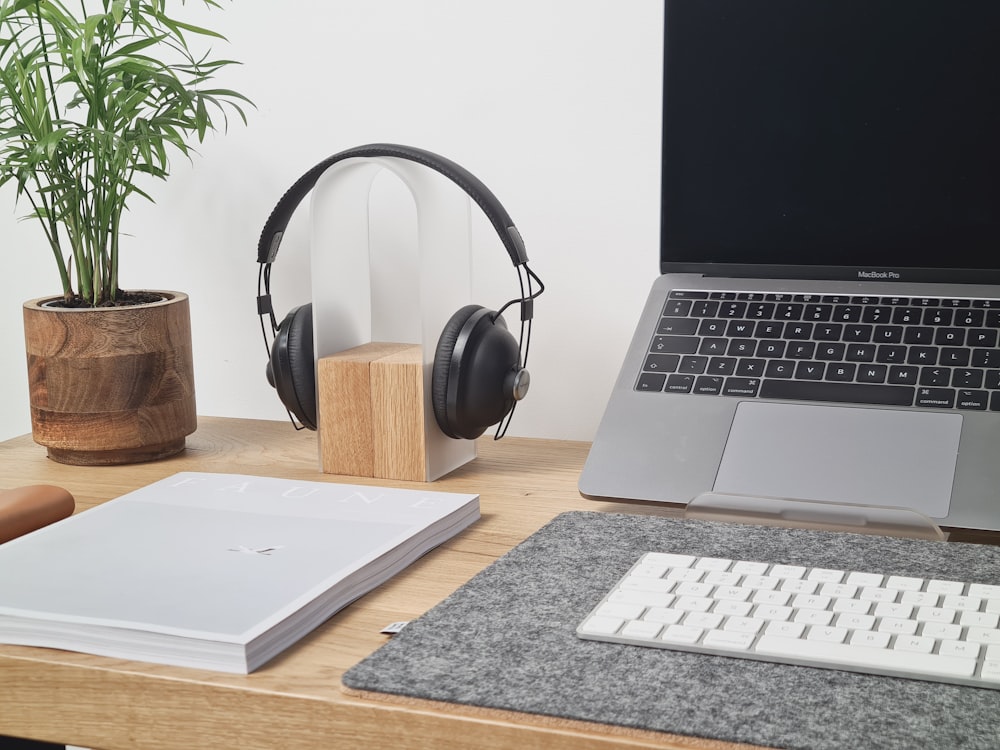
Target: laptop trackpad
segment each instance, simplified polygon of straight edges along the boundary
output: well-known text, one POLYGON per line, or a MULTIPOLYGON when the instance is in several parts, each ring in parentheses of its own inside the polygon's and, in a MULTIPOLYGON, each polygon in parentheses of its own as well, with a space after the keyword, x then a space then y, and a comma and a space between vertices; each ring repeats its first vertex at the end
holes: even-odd
POLYGON ((933 518, 944 518, 948 513, 963 417, 955 413, 899 411, 895 410, 755 402, 739 403, 713 490, 719 493, 902 507, 915 510, 933 518))

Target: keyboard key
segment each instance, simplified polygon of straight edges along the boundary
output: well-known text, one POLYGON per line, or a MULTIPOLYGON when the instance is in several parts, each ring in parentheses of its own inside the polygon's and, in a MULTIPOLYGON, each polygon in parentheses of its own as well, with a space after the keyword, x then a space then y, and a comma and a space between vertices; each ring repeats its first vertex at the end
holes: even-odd
POLYGON ((657 334, 662 335, 688 335, 695 334, 698 328, 699 321, 693 318, 661 317, 657 330, 657 334))
POLYGON ((650 350, 653 353, 694 354, 697 350, 699 343, 699 339, 695 337, 662 335, 654 337, 650 350))
POLYGON ((915 404, 922 407, 941 408, 950 409, 955 405, 956 397, 956 393, 954 389, 946 388, 918 388, 915 404))
POLYGON ((760 380, 755 378, 733 377, 726 378, 722 394, 730 396, 752 397, 757 395, 760 384, 760 380))
POLYGON ((681 625, 669 625, 660 636, 660 640, 670 643, 687 644, 694 644, 700 639, 704 631, 703 629, 681 625))
POLYGON ((654 373, 643 373, 638 380, 636 386, 636 391, 644 391, 657 392, 663 390, 667 375, 654 373))
POLYGON ((668 297, 670 299, 706 299, 709 297, 709 293, 705 291, 693 290, 670 290, 668 297))
POLYGON ((621 634, 626 637, 643 638, 654 638, 659 634, 664 626, 655 622, 640 620, 633 620, 626 623, 621 630, 621 634))
POLYGON ((736 632, 717 630, 711 630, 706 634, 703 642, 706 647, 716 648, 724 650, 730 650, 745 651, 751 646, 754 640, 754 633, 748 633, 736 632))
POLYGON ((904 386, 861 384, 857 383, 834 383, 774 380, 762 382, 760 396, 764 398, 818 401, 883 405, 913 405, 916 389, 904 386))
POLYGON ((757 342, 752 339, 732 339, 726 353, 730 356, 741 357, 750 357, 755 353, 757 342))
POLYGON ((689 300, 677 299, 672 298, 667 301, 663 311, 664 316, 673 316, 682 317, 687 316, 690 311, 693 303, 689 300))
POLYGON ((689 313, 691 317, 698 318, 712 318, 717 317, 719 305, 718 301, 699 300, 694 302, 689 313))
POLYGON ((680 361, 680 357, 676 355, 666 354, 648 354, 643 366, 643 370, 647 372, 662 372, 667 373, 675 371, 679 365, 680 361))
POLYGON ((970 410, 985 411, 987 408, 989 395, 987 391, 960 389, 957 394, 956 408, 964 410, 970 410))
POLYGON ((976 663, 974 659, 944 656, 937 654, 920 654, 888 649, 879 649, 840 643, 831 643, 815 640, 803 640, 779 637, 764 634, 758 641, 756 652, 762 654, 771 654, 813 661, 824 664, 852 665, 864 669, 890 670, 897 673, 969 677, 975 672, 976 663))
POLYGON ((694 376, 689 374, 672 374, 667 377, 664 390, 668 392, 679 393, 690 393, 694 385, 694 376))

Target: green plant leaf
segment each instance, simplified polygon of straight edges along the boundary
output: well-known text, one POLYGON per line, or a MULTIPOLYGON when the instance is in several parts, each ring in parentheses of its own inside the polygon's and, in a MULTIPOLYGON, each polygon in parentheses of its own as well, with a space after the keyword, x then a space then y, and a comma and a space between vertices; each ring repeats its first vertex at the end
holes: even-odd
MULTIPOLYGON (((218 123, 228 126, 228 114, 235 111, 246 124, 245 105, 253 106, 251 99, 231 89, 207 85, 236 60, 215 60, 189 46, 189 42, 225 40, 221 33, 167 16, 167 0, 104 0, 71 8, 64 0, 0 0, 0 185, 14 182, 16 198, 30 202, 29 218, 40 222, 55 259, 64 293, 69 294, 75 280, 75 291, 95 304, 116 293, 122 218, 132 195, 152 201, 146 180, 168 178, 171 152, 190 157, 192 138, 201 142, 218 123), (87 8, 99 8, 104 11, 87 14, 87 8)), ((217 0, 202 0, 208 8, 221 7, 217 0)))

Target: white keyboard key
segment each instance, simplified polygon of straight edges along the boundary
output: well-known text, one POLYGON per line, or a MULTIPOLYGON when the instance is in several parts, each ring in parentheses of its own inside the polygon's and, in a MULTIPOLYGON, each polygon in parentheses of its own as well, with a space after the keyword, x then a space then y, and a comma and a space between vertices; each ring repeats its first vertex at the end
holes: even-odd
POLYGON ((960 614, 959 623, 962 626, 974 626, 995 629, 1000 625, 1000 614, 996 613, 964 611, 960 614))
POLYGON ((807 580, 816 581, 822 583, 839 583, 843 581, 845 571, 832 569, 818 568, 814 568, 805 575, 807 580))
POLYGON ((686 611, 704 612, 709 610, 715 601, 707 597, 685 596, 680 596, 673 604, 674 608, 686 611))
POLYGON ((811 581, 800 579, 786 579, 780 585, 778 590, 789 592, 795 594, 813 594, 819 589, 819 583, 815 581, 811 581))
POLYGON ((628 574, 632 576, 660 578, 671 568, 666 565, 660 565, 644 562, 635 566, 628 574))
POLYGON ((749 602, 724 600, 720 600, 715 606, 712 611, 725 616, 746 616, 750 614, 753 609, 753 604, 749 602))
POLYGON ((913 635, 897 637, 893 647, 897 650, 913 653, 919 653, 928 654, 932 652, 936 643, 935 639, 922 636, 913 635))
POLYGON ((727 571, 734 562, 730 559, 726 559, 710 557, 703 557, 696 561, 694 565, 696 569, 707 571, 727 571))
POLYGON ((863 587, 860 593, 859 598, 866 601, 879 602, 895 602, 899 594, 896 590, 878 587, 863 587))
POLYGON ((659 634, 663 627, 660 623, 643 620, 633 620, 626 623, 621 630, 621 635, 632 638, 649 639, 654 638, 659 634))
POLYGON ((704 571, 691 568, 676 568, 668 571, 664 577, 667 580, 677 582, 699 582, 705 574, 704 571))
POLYGON ((848 634, 848 629, 834 626, 814 626, 809 629, 807 636, 807 640, 819 641, 837 643, 842 643, 846 638, 848 634))
POLYGON ((665 593, 669 592, 675 584, 674 582, 666 579, 658 578, 633 577, 629 576, 621 581, 619 588, 623 590, 647 591, 665 593))
POLYGON ((704 583, 681 582, 674 588, 674 593, 678 596, 706 597, 710 595, 714 588, 711 584, 704 583))
POLYGON ((723 629, 727 631, 742 633, 753 634, 757 634, 766 623, 763 619, 747 617, 730 617, 726 622, 723 629))
POLYGON ((720 630, 712 630, 705 634, 703 641, 703 645, 707 647, 728 650, 746 651, 752 645, 755 637, 752 633, 748 633, 736 631, 720 630))
POLYGON ((927 582, 926 592, 941 594, 962 594, 964 590, 964 583, 956 581, 932 579, 927 582))
POLYGON ((945 595, 941 606, 956 610, 964 610, 979 611, 982 606, 982 600, 976 597, 959 595, 945 595))
POLYGON ((991 645, 1000 645, 1000 630, 990 628, 974 627, 969 627, 967 631, 966 640, 976 643, 991 645))
POLYGON ((985 599, 1000 599, 1000 585, 973 583, 969 585, 968 595, 985 599))
POLYGON ((786 621, 791 618, 794 612, 793 608, 788 606, 770 605, 758 605, 754 611, 754 617, 767 621, 786 621))
POLYGON ((606 602, 600 606, 595 614, 606 617, 615 617, 625 619, 638 619, 646 608, 642 604, 615 602, 606 602))
POLYGON ((840 643, 830 643, 822 641, 793 639, 767 635, 761 635, 755 647, 758 654, 768 654, 800 659, 825 664, 853 665, 861 668, 890 670, 903 673, 960 677, 970 677, 974 672, 977 662, 973 659, 943 656, 936 654, 921 654, 861 647, 840 643))
POLYGON ((856 596, 858 587, 854 585, 845 583, 825 583, 821 585, 818 593, 835 598, 852 598, 856 596))
POLYGON ((687 613, 677 609, 662 607, 652 607, 644 614, 643 619, 649 621, 664 624, 678 624, 687 613))
POLYGON ((599 635, 610 635, 616 633, 625 621, 621 618, 595 615, 590 617, 581 625, 580 629, 584 632, 599 635))
POLYGON ((868 614, 872 609, 873 602, 856 599, 846 598, 838 598, 833 601, 832 610, 837 613, 868 614))
POLYGON ((966 657, 976 659, 982 651, 982 645, 955 640, 943 640, 940 643, 938 652, 942 655, 966 657))
POLYGON ((856 646, 881 649, 885 649, 889 646, 892 636, 888 633, 866 630, 868 631, 856 631, 851 635, 850 644, 856 646))
POLYGON ((769 591, 778 588, 783 579, 775 576, 751 574, 744 577, 742 585, 757 590, 765 590, 769 591))
POLYGON ((779 564, 772 567, 768 575, 784 579, 801 579, 807 572, 807 568, 800 566, 779 564))
POLYGON ((875 605, 874 615, 878 617, 886 617, 906 619, 911 617, 914 609, 913 605, 902 603, 890 603, 882 602, 875 605))
POLYGON ((764 631, 766 634, 794 638, 800 638, 805 631, 806 625, 801 623, 782 621, 772 621, 767 624, 764 631))
POLYGON ((793 617, 793 621, 809 625, 828 625, 832 622, 834 615, 833 611, 825 610, 800 609, 795 611, 793 617))
POLYGON ((664 607, 669 605, 675 598, 673 594, 654 592, 619 589, 611 593, 608 597, 608 601, 614 603, 621 603, 642 604, 652 607, 664 607))
POLYGON ((715 598, 720 600, 746 602, 754 594, 753 590, 748 588, 737 586, 720 586, 714 593, 715 598))
POLYGON ((901 603, 910 604, 918 606, 938 606, 941 597, 938 594, 925 591, 903 591, 900 596, 899 600, 901 603))
POLYGON ((660 640, 668 643, 689 644, 695 644, 701 637, 704 631, 700 628, 690 627, 682 625, 671 625, 666 627, 660 637, 660 640))
POLYGON ((901 591, 921 591, 924 584, 924 579, 915 577, 895 576, 890 576, 885 582, 884 587, 890 589, 901 591))
POLYGON ((802 609, 810 609, 823 610, 828 609, 831 603, 831 598, 827 596, 799 594, 794 597, 792 601, 791 606, 802 609))
MULTIPOLYGON (((732 566, 731 570, 736 573, 747 575, 763 575, 768 571, 768 563, 747 561, 738 561, 732 566)), ((996 598, 1000 598, 1000 593, 998 593, 996 598)))
POLYGON ((991 660, 987 659, 983 664, 982 670, 980 675, 983 680, 1000 683, 1000 660, 991 660))
POLYGON ((791 592, 773 591, 757 591, 752 598, 752 602, 756 604, 784 606, 791 600, 792 596, 791 592))
POLYGON ((734 587, 740 585, 743 576, 736 572, 716 571, 710 571, 704 575, 703 582, 718 586, 730 586, 734 587))
POLYGON ((915 619, 922 622, 934 622, 948 624, 954 622, 957 613, 954 609, 950 609, 938 607, 919 607, 916 612, 915 619))
POLYGON ((847 575, 846 583, 862 587, 883 587, 884 576, 880 574, 868 573, 853 571, 847 575))
POLYGON ((885 617, 881 619, 877 627, 878 631, 899 635, 911 635, 915 634, 918 626, 917 622, 913 620, 898 618, 885 617))
POLYGON ((874 628, 877 619, 874 616, 865 614, 853 614, 845 613, 838 616, 834 619, 834 624, 839 627, 844 627, 852 630, 868 631, 874 628))
POLYGON ((921 631, 923 635, 941 640, 958 640, 961 636, 962 630, 962 626, 958 624, 925 623, 921 631))
POLYGON ((696 560, 695 556, 670 553, 647 553, 643 559, 652 562, 665 565, 672 568, 686 568, 691 566, 696 560))
POLYGON ((722 623, 724 619, 723 615, 712 612, 690 612, 685 617, 682 624, 690 627, 694 627, 702 629, 711 629, 718 628, 722 623))

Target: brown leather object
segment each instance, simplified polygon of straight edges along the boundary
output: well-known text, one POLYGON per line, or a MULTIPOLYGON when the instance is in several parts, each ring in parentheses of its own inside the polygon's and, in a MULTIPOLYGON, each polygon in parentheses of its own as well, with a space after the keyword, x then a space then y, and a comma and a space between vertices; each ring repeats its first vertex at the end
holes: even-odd
POLYGON ((33 485, 0 491, 0 544, 71 515, 74 511, 75 503, 73 496, 65 489, 50 485, 33 485))

